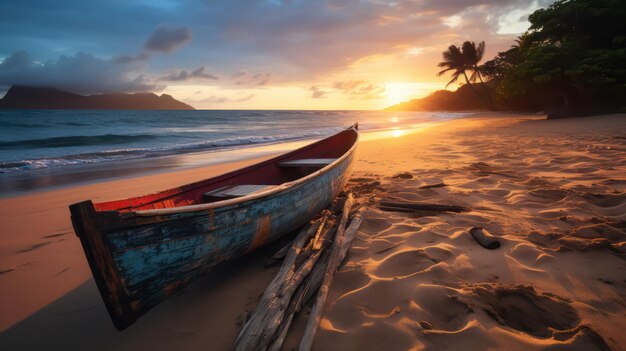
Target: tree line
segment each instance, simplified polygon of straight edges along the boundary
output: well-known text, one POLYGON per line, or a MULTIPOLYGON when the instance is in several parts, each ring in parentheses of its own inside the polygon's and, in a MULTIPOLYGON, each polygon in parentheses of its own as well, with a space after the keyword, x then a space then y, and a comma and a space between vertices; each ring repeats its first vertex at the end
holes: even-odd
POLYGON ((468 40, 459 47, 452 45, 443 54, 443 61, 438 64, 442 69, 439 75, 451 73, 452 77, 447 86, 462 78, 487 109, 545 110, 551 118, 617 112, 626 112, 626 24, 626 0, 559 0, 547 8, 537 10, 529 16, 530 27, 509 50, 497 54, 493 59, 480 64, 485 51, 485 42, 477 44, 468 40))

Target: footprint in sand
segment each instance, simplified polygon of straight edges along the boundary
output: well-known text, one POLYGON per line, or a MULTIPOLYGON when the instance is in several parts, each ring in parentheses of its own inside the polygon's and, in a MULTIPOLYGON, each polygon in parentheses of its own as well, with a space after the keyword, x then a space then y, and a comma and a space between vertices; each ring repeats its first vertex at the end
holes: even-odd
POLYGON ((432 284, 434 285, 418 285, 415 289, 408 313, 407 311, 408 318, 417 321, 421 328, 427 331, 432 331, 435 333, 443 331, 449 332, 458 330, 466 324, 470 314, 474 313, 473 309, 467 302, 463 301, 462 295, 457 290, 440 285, 432 284))
POLYGON ((573 329, 580 323, 580 319, 575 310, 567 301, 551 294, 545 293, 538 293, 531 286, 506 286, 494 284, 482 284, 472 287, 472 292, 478 303, 487 314, 499 323, 519 331, 538 337, 544 338, 551 337, 555 331, 564 331, 573 329))
POLYGON ((530 195, 541 198, 548 201, 557 202, 564 198, 568 195, 568 191, 559 189, 537 189, 529 192, 530 195))
POLYGON ((624 222, 610 223, 602 223, 583 226, 576 228, 570 233, 571 236, 579 238, 590 239, 604 238, 609 240, 614 243, 618 242, 624 239, 624 227, 620 228, 624 222))
POLYGON ((616 194, 604 194, 584 193, 581 197, 590 203, 596 206, 604 208, 612 207, 616 207, 622 205, 626 202, 626 193, 616 194))
POLYGON ((569 345, 570 349, 591 350, 611 350, 603 337, 592 328, 581 323, 581 319, 568 301, 550 293, 539 293, 531 286, 507 286, 495 284, 479 284, 471 287, 471 291, 478 306, 500 324, 537 338, 551 338, 569 345))

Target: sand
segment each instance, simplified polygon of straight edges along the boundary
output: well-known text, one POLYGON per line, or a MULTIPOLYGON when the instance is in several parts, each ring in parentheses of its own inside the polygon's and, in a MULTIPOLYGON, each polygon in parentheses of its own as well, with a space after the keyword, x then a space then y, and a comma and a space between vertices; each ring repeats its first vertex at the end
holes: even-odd
MULTIPOLYGON (((358 150, 358 161, 349 186, 370 206, 360 231, 334 281, 314 349, 371 350, 483 350, 494 349, 529 350, 578 350, 626 349, 626 115, 548 121, 539 116, 485 114, 477 117, 438 124, 416 131, 394 131, 364 134, 358 150), (463 205, 472 210, 464 213, 425 213, 413 214, 379 211, 375 201, 389 199, 463 205), (489 251, 478 245, 467 231, 479 225, 501 240, 501 248, 489 251)), ((109 320, 68 219, 67 204, 87 198, 110 199, 187 182, 250 163, 228 164, 79 186, 0 200, 1 235, 0 255, 0 349, 205 349, 227 350, 232 344, 241 324, 276 271, 276 266, 266 267, 263 262, 279 245, 264 249, 216 271, 148 313, 127 330, 118 333, 109 320)), ((294 348, 305 322, 306 314, 296 319, 284 349, 294 348)))

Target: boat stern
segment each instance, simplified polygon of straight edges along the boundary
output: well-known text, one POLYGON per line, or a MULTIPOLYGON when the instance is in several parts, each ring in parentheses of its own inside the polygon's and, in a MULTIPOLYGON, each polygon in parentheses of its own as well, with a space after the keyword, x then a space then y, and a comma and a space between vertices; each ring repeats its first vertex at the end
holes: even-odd
POLYGON ((92 201, 84 201, 69 206, 73 228, 80 240, 86 257, 95 281, 106 306, 108 312, 115 326, 119 330, 123 330, 134 322, 138 316, 136 311, 131 307, 126 294, 123 289, 119 275, 110 252, 104 241, 102 233, 98 229, 98 212, 96 211, 92 201))

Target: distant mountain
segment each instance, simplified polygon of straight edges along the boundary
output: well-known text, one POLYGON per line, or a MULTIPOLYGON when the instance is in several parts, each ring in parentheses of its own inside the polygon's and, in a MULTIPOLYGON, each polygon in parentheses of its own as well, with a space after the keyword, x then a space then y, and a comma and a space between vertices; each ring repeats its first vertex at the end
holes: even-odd
MULTIPOLYGON (((385 110, 394 111, 432 111, 443 110, 448 111, 471 110, 484 110, 485 106, 479 97, 472 90, 470 86, 466 84, 460 87, 454 92, 446 90, 438 90, 423 98, 397 104, 386 108, 385 110)), ((477 85, 472 86, 477 89, 479 94, 483 93, 481 86, 477 85)))
POLYGON ((55 88, 41 87, 13 86, 0 101, 0 109, 104 109, 127 110, 193 110, 193 107, 181 102, 166 94, 159 96, 153 93, 136 93, 132 94, 118 93, 101 94, 85 96, 59 90, 55 88))

